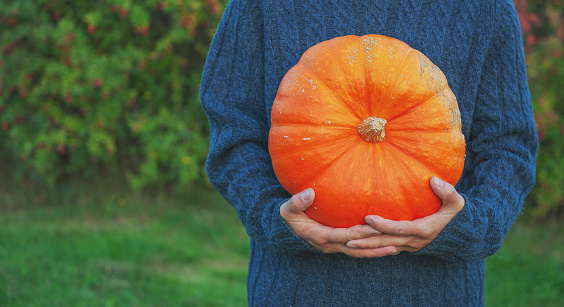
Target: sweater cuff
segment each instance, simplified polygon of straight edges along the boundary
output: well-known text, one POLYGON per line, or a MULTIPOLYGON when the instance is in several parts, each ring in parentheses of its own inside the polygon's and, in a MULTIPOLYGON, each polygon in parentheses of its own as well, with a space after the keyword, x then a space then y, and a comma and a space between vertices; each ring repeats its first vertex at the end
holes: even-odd
POLYGON ((425 255, 434 256, 449 261, 466 261, 464 262, 478 261, 487 257, 491 253, 485 254, 485 250, 497 250, 501 246, 497 246, 496 242, 482 242, 486 234, 479 233, 480 229, 475 227, 480 218, 476 213, 475 206, 466 195, 461 194, 465 201, 465 206, 450 222, 434 240, 420 251, 413 253, 415 255, 425 255))
POLYGON ((303 252, 312 252, 321 253, 319 251, 296 235, 290 228, 281 216, 279 212, 282 205, 286 200, 282 200, 276 207, 276 211, 273 215, 272 226, 271 239, 274 247, 277 252, 283 254, 289 254, 303 252))

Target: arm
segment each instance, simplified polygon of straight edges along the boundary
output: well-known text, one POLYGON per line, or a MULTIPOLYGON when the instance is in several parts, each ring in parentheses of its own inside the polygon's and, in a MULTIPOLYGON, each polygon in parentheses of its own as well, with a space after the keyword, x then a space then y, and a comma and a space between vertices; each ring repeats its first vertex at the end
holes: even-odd
POLYGON ((483 67, 474 110, 474 115, 467 143, 467 152, 465 170, 457 187, 459 194, 451 187, 446 187, 445 194, 437 193, 436 185, 432 184, 434 191, 444 202, 438 213, 426 218, 409 222, 395 222, 376 217, 367 217, 366 221, 385 235, 364 240, 351 241, 348 245, 360 248, 377 248, 385 246, 395 246, 398 251, 410 251, 423 255, 430 255, 453 261, 476 261, 497 253, 504 238, 521 210, 524 199, 534 184, 535 162, 538 143, 528 87, 521 38, 517 18, 513 9, 513 15, 505 20, 500 18, 499 31, 493 38, 483 67), (448 222, 444 225, 435 223, 446 210, 448 222))
POLYGON ((206 164, 209 179, 212 184, 236 210, 250 237, 260 243, 281 252, 312 251, 313 248, 294 235, 279 215, 279 206, 290 197, 276 179, 267 150, 267 142, 269 129, 264 102, 264 66, 262 20, 260 4, 243 1, 231 1, 227 7, 213 40, 204 68, 200 92, 201 104, 210 122, 210 151, 206 164))
POLYGON ((515 11, 511 9, 512 15, 500 19, 500 30, 491 45, 483 69, 481 82, 478 91, 471 131, 467 144, 467 167, 457 187, 467 203, 462 210, 433 242, 421 251, 420 254, 433 255, 449 260, 476 261, 496 253, 501 246, 503 240, 521 210, 524 199, 534 185, 535 179, 535 164, 538 142, 527 81, 520 30, 515 11))
POLYGON ((210 121, 210 151, 206 165, 210 182, 236 210, 250 237, 260 244, 280 253, 294 253, 303 251, 344 252, 357 252, 345 246, 349 240, 380 234, 368 225, 359 226, 349 229, 336 229, 324 226, 308 218, 303 212, 313 201, 313 196, 305 199, 298 194, 289 199, 289 195, 280 184, 275 175, 267 148, 269 127, 264 95, 264 50, 260 1, 231 1, 214 37, 204 69, 200 93, 202 105, 210 121))

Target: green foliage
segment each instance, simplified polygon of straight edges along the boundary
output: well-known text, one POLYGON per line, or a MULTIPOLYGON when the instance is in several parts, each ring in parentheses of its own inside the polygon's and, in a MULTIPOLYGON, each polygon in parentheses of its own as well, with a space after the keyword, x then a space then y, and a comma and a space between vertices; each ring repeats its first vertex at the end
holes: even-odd
POLYGON ((126 174, 131 186, 137 188, 158 184, 181 185, 204 178, 203 162, 207 153, 207 122, 199 104, 197 93, 201 71, 208 47, 220 16, 221 4, 216 0, 160 0, 144 1, 122 0, 74 1, 60 0, 20 0, 0 2, 0 149, 0 159, 11 162, 13 170, 19 178, 29 178, 51 185, 64 175, 93 174, 100 168, 109 170, 108 174, 126 174))
MULTIPOLYGON (((52 185, 64 175, 90 175, 103 168, 104 174, 117 175, 125 174, 130 185, 135 188, 164 184, 178 186, 205 178, 203 164, 207 150, 207 123, 198 101, 197 90, 204 59, 220 15, 222 4, 217 0, 152 0, 144 1, 122 0, 75 1, 65 0, 20 0, 0 2, 0 159, 19 179, 26 178, 52 185)), ((561 0, 514 0, 520 17, 527 56, 529 78, 541 148, 537 165, 537 184, 529 198, 531 215, 545 217, 564 211, 564 92, 560 89, 564 81, 564 7, 561 0)))
POLYGON ((564 81, 564 7, 561 0, 515 0, 516 7, 519 13, 525 45, 529 82, 540 143, 540 148, 537 163, 537 185, 533 190, 529 199, 533 205, 530 209, 531 215, 540 218, 545 218, 564 212, 564 162, 564 92, 562 88, 564 81))

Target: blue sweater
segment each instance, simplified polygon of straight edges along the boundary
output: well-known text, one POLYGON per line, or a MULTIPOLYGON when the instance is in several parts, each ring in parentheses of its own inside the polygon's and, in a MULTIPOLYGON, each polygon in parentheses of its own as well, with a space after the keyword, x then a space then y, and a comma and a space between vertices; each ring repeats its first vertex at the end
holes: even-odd
POLYGON ((212 43, 205 66, 201 87, 201 101, 210 123, 210 151, 207 163, 208 176, 214 186, 236 210, 251 239, 251 251, 248 279, 248 300, 250 306, 479 306, 484 304, 485 258, 496 252, 520 211, 525 197, 534 184, 535 160, 538 143, 528 87, 518 18, 511 0, 456 0, 448 1, 424 0, 352 1, 334 0, 326 1, 298 0, 292 1, 234 0, 229 3, 212 43), (357 259, 341 254, 322 254, 295 235, 280 216, 279 207, 290 197, 275 177, 267 147, 271 108, 281 79, 309 47, 324 40, 349 35, 381 34, 400 39, 424 54, 443 71, 458 100, 467 147, 464 173, 456 187, 467 204, 431 244, 417 252, 372 259, 357 259))

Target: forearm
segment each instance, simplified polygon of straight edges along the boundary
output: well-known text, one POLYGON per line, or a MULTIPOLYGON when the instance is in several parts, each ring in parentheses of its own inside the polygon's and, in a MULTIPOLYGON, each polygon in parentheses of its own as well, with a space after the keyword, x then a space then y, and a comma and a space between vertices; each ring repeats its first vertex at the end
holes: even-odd
POLYGON ((519 174, 509 171, 507 163, 499 163, 496 170, 491 171, 502 171, 510 177, 509 174, 516 175, 504 182, 497 181, 496 184, 488 181, 503 180, 495 175, 484 179, 483 184, 478 184, 468 191, 468 195, 461 193, 465 200, 465 205, 462 211, 458 213, 433 242, 417 253, 434 256, 451 261, 478 261, 496 253, 501 246, 502 242, 521 210, 524 198, 534 183, 534 176, 526 172, 519 174), (500 187, 508 182, 514 183, 501 189, 500 187))
POLYGON ((527 82, 524 57, 517 16, 513 8, 508 7, 508 11, 500 14, 497 34, 493 36, 482 70, 482 77, 472 109, 473 117, 467 137, 467 153, 465 169, 456 190, 464 196, 466 203, 464 209, 453 219, 434 241, 418 253, 436 256, 450 260, 476 261, 493 254, 500 248, 503 240, 522 208, 524 199, 534 185, 535 179, 535 166, 538 141, 527 82))
POLYGON ((279 184, 274 173, 267 149, 267 141, 269 128, 264 97, 264 47, 262 5, 261 1, 231 1, 227 7, 212 43, 204 69, 200 91, 201 104, 210 122, 210 152, 206 163, 209 180, 222 195, 236 210, 250 237, 257 242, 280 252, 295 252, 313 249, 295 236, 280 217, 279 209, 282 203, 289 198, 288 194, 279 184))
POLYGON ((289 194, 283 189, 276 179, 268 155, 260 144, 250 142, 236 145, 232 147, 223 149, 216 148, 211 152, 207 162, 207 167, 210 179, 213 185, 236 210, 247 232, 252 239, 265 246, 273 249, 281 253, 292 253, 304 251, 315 251, 311 246, 300 239, 292 232, 280 216, 279 210, 281 204, 289 198, 289 194))

